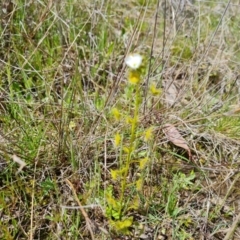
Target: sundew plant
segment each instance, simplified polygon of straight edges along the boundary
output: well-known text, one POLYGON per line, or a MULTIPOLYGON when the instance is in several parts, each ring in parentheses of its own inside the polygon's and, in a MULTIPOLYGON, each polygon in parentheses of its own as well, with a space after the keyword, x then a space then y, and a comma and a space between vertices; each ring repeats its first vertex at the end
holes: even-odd
POLYGON ((119 164, 117 169, 111 169, 111 177, 115 184, 119 181, 120 189, 117 197, 113 196, 112 186, 109 187, 110 191, 107 192, 107 216, 113 219, 109 222, 117 231, 128 232, 128 227, 132 226, 133 217, 128 217, 127 212, 132 209, 137 209, 139 206, 140 197, 136 195, 141 192, 144 179, 144 169, 148 161, 148 151, 146 151, 145 156, 139 156, 136 152, 140 144, 140 139, 148 142, 152 136, 151 129, 147 130, 145 134, 140 132, 139 125, 139 120, 142 101, 143 88, 142 87, 142 75, 145 67, 142 63, 142 56, 136 53, 127 56, 125 60, 126 64, 129 68, 128 73, 128 82, 126 87, 129 97, 127 103, 130 108, 131 115, 123 111, 124 107, 122 105, 120 109, 114 108, 112 112, 113 117, 118 121, 122 121, 125 126, 122 132, 115 133, 114 144, 119 153, 119 164), (139 176, 135 176, 138 171, 139 176))

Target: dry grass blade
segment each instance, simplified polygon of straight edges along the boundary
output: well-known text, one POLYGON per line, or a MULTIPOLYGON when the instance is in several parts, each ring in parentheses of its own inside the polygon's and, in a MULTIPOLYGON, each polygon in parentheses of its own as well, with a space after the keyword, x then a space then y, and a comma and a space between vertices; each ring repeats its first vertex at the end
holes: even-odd
POLYGON ((229 230, 224 238, 224 240, 226 240, 231 239, 240 221, 240 214, 238 214, 235 220, 229 230))
POLYGON ((176 128, 176 127, 171 124, 165 124, 163 130, 167 137, 169 141, 170 141, 175 145, 184 149, 188 152, 189 158, 190 159, 192 158, 190 149, 187 144, 186 140, 184 139, 180 133, 176 128))
POLYGON ((13 161, 19 164, 20 165, 18 169, 17 173, 21 172, 22 170, 26 165, 26 163, 17 156, 15 155, 12 156, 13 161))
POLYGON ((240 113, 240 107, 233 109, 223 114, 226 116, 232 116, 236 114, 240 113))
POLYGON ((90 233, 92 240, 94 240, 95 239, 94 234, 92 228, 93 225, 90 219, 87 214, 78 198, 75 190, 71 182, 67 179, 65 179, 66 182, 69 186, 73 193, 74 197, 78 204, 80 208, 80 210, 85 219, 87 227, 90 233))

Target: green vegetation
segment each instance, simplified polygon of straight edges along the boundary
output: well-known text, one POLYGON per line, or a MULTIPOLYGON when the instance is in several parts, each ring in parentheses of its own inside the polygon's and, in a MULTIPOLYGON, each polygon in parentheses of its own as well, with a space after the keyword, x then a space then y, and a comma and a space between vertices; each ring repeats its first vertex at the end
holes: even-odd
POLYGON ((58 1, 18 1, 2 0, 0 32, 0 232, 0 239, 206 239, 238 239, 240 217, 238 209, 239 192, 240 126, 239 34, 240 8, 239 1, 181 1, 187 4, 178 6, 178 1, 115 1, 74 0, 58 1), (129 57, 137 57, 133 65, 129 57))

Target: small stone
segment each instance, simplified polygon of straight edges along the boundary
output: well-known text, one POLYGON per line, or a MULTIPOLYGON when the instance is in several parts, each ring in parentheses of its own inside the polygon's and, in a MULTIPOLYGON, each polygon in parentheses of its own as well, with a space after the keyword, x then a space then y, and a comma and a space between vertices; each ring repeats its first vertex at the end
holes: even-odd
POLYGON ((141 239, 149 239, 149 236, 145 234, 142 234, 138 237, 141 239))

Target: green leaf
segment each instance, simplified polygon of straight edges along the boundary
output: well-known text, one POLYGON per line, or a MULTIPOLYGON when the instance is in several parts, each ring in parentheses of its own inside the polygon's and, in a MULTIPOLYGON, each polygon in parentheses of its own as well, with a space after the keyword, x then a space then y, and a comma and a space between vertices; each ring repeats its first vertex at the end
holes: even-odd
POLYGON ((111 219, 112 218, 116 219, 114 220, 118 220, 120 219, 121 205, 119 201, 114 198, 108 193, 106 195, 107 205, 108 205, 106 209, 106 216, 111 219))
POLYGON ((127 170, 126 167, 118 170, 112 170, 111 168, 111 176, 113 180, 117 180, 117 178, 121 177, 125 174, 127 170))
POLYGON ((133 221, 133 217, 130 217, 123 220, 115 221, 113 221, 111 219, 110 223, 113 228, 118 232, 119 232, 123 233, 128 234, 129 232, 128 228, 132 226, 133 221))

